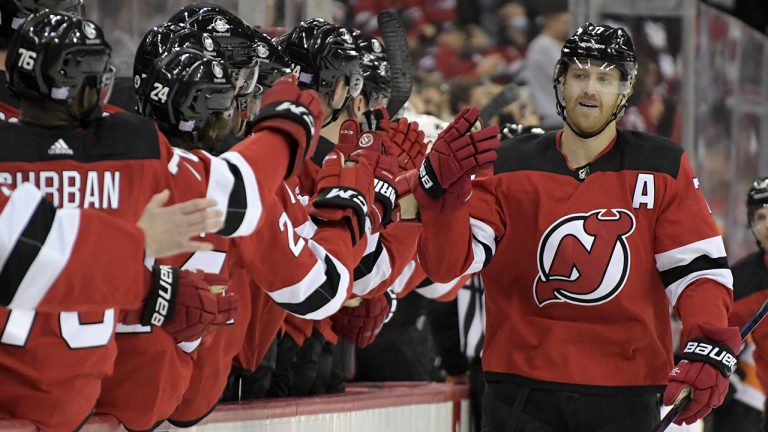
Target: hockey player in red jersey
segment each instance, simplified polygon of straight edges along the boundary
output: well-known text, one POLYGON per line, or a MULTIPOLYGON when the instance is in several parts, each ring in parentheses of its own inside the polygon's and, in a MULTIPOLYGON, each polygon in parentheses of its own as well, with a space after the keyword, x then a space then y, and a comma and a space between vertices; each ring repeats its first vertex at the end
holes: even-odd
MULTIPOLYGON (((664 404, 671 404, 685 386, 693 388, 693 399, 676 422, 693 423, 722 402, 740 342, 738 329, 727 325, 732 301, 732 279, 722 242, 684 150, 662 138, 616 129, 615 120, 624 110, 638 69, 632 42, 625 29, 585 23, 565 44, 554 74, 557 109, 565 123, 563 131, 519 137, 499 152, 494 175, 471 183, 466 170, 488 161, 484 149, 446 145, 438 139, 422 168, 416 193, 424 230, 419 243, 419 256, 428 276, 442 282, 463 274, 481 271, 486 288, 487 321, 482 363, 487 387, 483 403, 483 430, 592 431, 648 431, 659 421, 658 395, 665 390, 664 404), (668 307, 672 304, 684 324, 680 361, 674 368, 668 307)), ((465 115, 469 125, 475 121, 476 112, 465 115)))

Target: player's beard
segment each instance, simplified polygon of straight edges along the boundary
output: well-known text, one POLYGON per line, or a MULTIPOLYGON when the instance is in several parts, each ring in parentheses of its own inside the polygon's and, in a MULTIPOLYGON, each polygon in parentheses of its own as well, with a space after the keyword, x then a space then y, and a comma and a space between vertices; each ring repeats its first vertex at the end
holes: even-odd
POLYGON ((603 127, 611 116, 615 107, 615 101, 609 104, 610 107, 598 98, 592 98, 580 96, 572 99, 566 102, 566 113, 569 124, 579 132, 586 134, 590 134, 599 130, 603 127), (593 107, 588 107, 584 105, 590 105, 593 107))

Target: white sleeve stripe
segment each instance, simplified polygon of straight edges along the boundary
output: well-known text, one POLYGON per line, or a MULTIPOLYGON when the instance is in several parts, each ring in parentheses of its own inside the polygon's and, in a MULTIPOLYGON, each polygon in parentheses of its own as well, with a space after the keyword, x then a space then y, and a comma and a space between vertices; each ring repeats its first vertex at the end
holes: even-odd
POLYGON ((721 236, 715 236, 655 255, 656 265, 659 271, 663 271, 688 264, 699 256, 704 255, 714 258, 726 257, 726 253, 722 238, 721 236))
POLYGON ((334 297, 328 299, 319 307, 310 312, 297 315, 308 319, 318 320, 325 318, 336 312, 342 305, 347 296, 347 291, 351 278, 348 270, 338 259, 327 253, 323 247, 313 241, 308 240, 309 247, 317 258, 317 263, 302 281, 291 286, 267 293, 273 300, 280 304, 299 304, 309 299, 326 281, 326 274, 328 270, 326 266, 326 258, 330 259, 339 278, 334 297))
POLYGON ((308 221, 304 223, 295 229, 296 233, 303 237, 308 238, 308 239, 313 237, 318 228, 316 224, 312 220, 308 220, 308 221))
POLYGON ((723 285, 729 289, 733 289, 733 277, 731 271, 728 269, 710 269, 689 274, 683 278, 675 282, 666 288, 666 293, 670 303, 673 307, 682 293, 694 280, 705 278, 711 279, 723 285))
POLYGON ((376 233, 368 235, 368 242, 364 251, 363 256, 365 256, 373 252, 378 244, 380 240, 380 233, 376 233))
POLYGON ((223 160, 206 154, 210 160, 210 173, 206 196, 208 198, 216 199, 217 204, 216 208, 222 212, 222 214, 227 215, 227 211, 229 204, 230 195, 234 186, 235 181, 234 177, 229 169, 229 164, 223 160))
POLYGON ((483 269, 487 262, 495 253, 496 244, 494 231, 490 226, 479 220, 474 218, 470 218, 470 223, 472 235, 472 244, 473 260, 470 266, 464 274, 476 273, 483 269), (490 257, 486 255, 486 250, 490 251, 491 255, 490 257))
POLYGON ((405 267, 404 269, 394 282, 391 288, 394 293, 398 294, 404 290, 406 284, 413 274, 415 270, 416 266, 416 260, 411 260, 405 267))
POLYGON ((367 294, 388 278, 392 272, 391 264, 387 249, 386 247, 382 247, 381 253, 372 270, 365 276, 353 282, 352 292, 358 296, 362 296, 367 294))
POLYGON ((9 305, 9 308, 35 309, 57 279, 69 260, 79 230, 80 216, 80 209, 59 209, 56 213, 52 226, 44 243, 37 256, 24 277, 14 298, 9 305))
POLYGON ((178 348, 182 351, 188 354, 191 353, 197 349, 200 345, 202 341, 202 337, 195 340, 188 342, 181 342, 177 343, 178 348))
POLYGON ((451 289, 455 287, 458 282, 460 277, 446 283, 439 283, 433 282, 432 284, 417 288, 416 291, 423 296, 432 299, 436 299, 448 293, 451 289))
POLYGON ((242 156, 235 152, 227 152, 219 157, 229 162, 237 168, 241 174, 246 194, 247 204, 247 208, 241 225, 230 237, 244 236, 250 234, 255 230, 262 215, 262 201, 259 192, 257 180, 254 173, 251 168, 242 156))
POLYGON ((12 193, 5 207, 0 215, 0 270, 4 267, 8 259, 12 253, 19 238, 26 227, 40 202, 43 198, 42 193, 30 184, 24 183, 12 193))

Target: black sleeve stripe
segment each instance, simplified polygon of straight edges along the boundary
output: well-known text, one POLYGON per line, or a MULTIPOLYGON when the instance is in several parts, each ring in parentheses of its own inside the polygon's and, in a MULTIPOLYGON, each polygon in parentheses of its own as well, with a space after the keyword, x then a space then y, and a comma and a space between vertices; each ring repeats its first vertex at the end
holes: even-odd
MULTIPOLYGON (((46 199, 39 199, 21 234, 11 241, 11 249, 2 252, 2 254, 8 253, 0 274, 0 305, 8 306, 14 298, 29 269, 35 261, 48 236, 54 222, 56 210, 46 199)), ((10 201, 3 212, 11 212, 18 209, 10 201)), ((21 222, 22 217, 14 218, 10 222, 21 222)), ((3 230, 9 229, 14 227, 6 226, 3 230)))
POLYGON ((228 162, 227 165, 231 174, 234 178, 234 182, 230 191, 227 210, 223 228, 217 234, 224 236, 228 236, 232 235, 242 226, 248 207, 246 189, 242 174, 237 167, 228 162))
POLYGON ((493 256, 493 250, 490 246, 479 240, 479 238, 473 234, 473 238, 475 242, 481 246, 483 250, 485 255, 482 268, 484 268, 488 266, 493 256))
POLYGON ((728 269, 727 257, 723 257, 713 258, 706 255, 700 255, 687 264, 680 266, 670 268, 661 272, 661 277, 665 287, 670 287, 678 281, 694 273, 710 270, 728 269))
POLYGON ((434 283, 430 278, 426 278, 420 282, 417 286, 416 289, 421 288, 423 288, 433 284, 434 283))
POLYGON ((306 316, 321 309, 335 298, 338 293, 341 281, 341 276, 333 261, 327 254, 324 260, 326 265, 325 274, 325 280, 317 286, 315 290, 301 302, 293 303, 277 302, 278 305, 287 311, 295 315, 302 316, 306 316))
POLYGON ((379 235, 377 238, 377 243, 373 251, 362 258, 354 270, 354 280, 357 281, 372 273, 376 264, 384 251, 384 247, 379 235))

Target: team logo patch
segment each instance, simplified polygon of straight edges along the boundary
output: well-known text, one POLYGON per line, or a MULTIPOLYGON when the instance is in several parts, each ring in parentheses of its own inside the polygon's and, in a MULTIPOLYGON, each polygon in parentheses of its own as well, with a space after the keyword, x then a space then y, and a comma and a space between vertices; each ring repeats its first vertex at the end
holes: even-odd
POLYGON ((359 147, 367 147, 374 143, 374 138, 372 134, 365 134, 360 137, 358 144, 359 147))
POLYGON ((216 17, 212 25, 214 29, 218 32, 222 33, 227 32, 230 28, 230 26, 223 17, 216 17))
POLYGON ((85 35, 88 39, 93 39, 97 36, 97 32, 96 28, 94 24, 88 21, 84 21, 83 24, 82 28, 85 35))
POLYGON ((212 65, 212 70, 216 78, 222 78, 224 74, 222 68, 219 64, 214 62, 212 65))
POLYGON ((261 58, 265 58, 269 55, 269 51, 267 45, 261 42, 258 42, 255 46, 257 56, 261 58))
POLYGON ((211 37, 206 34, 205 33, 202 37, 202 43, 205 50, 210 51, 214 51, 215 47, 214 43, 211 37))
POLYGON ((533 284, 535 300, 540 307, 551 302, 565 302, 587 306, 600 304, 609 301, 621 291, 627 279, 630 268, 630 251, 626 239, 635 229, 635 219, 631 212, 621 209, 607 210, 603 209, 584 214, 573 214, 562 218, 549 227, 540 240, 537 259, 539 272, 533 284))

